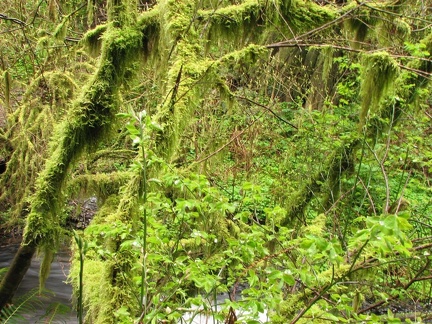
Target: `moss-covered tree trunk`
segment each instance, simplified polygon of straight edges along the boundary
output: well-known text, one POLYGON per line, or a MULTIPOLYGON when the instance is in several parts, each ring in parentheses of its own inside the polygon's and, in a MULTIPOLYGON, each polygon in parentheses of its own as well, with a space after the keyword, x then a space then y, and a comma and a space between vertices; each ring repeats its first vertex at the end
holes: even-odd
POLYGON ((0 310, 4 308, 7 304, 11 303, 11 300, 23 278, 30 266, 32 258, 36 250, 36 246, 34 243, 30 245, 26 245, 20 246, 18 250, 10 267, 15 271, 10 271, 4 276, 2 281, 0 285, 0 310))
POLYGON ((36 182, 36 190, 30 201, 30 213, 27 218, 23 242, 0 287, 0 294, 1 298, 0 309, 11 300, 25 273, 37 248, 45 250, 45 257, 42 263, 40 278, 42 286, 47 277, 53 252, 56 248, 61 231, 59 212, 63 202, 62 191, 68 171, 73 163, 80 155, 84 149, 93 147, 102 136, 117 112, 119 101, 119 89, 123 82, 124 75, 127 65, 137 57, 137 53, 141 46, 142 35, 137 28, 130 28, 136 21, 136 3, 130 0, 110 0, 108 6, 110 23, 105 34, 98 71, 83 90, 82 94, 75 103, 67 119, 57 127, 56 132, 50 143, 50 154, 44 169, 40 174, 36 182))

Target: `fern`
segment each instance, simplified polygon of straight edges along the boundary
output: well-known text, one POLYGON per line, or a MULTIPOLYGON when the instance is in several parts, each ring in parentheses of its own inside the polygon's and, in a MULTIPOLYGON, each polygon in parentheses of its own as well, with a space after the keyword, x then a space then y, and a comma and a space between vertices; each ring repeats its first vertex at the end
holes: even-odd
POLYGON ((54 323, 53 320, 62 315, 68 314, 71 310, 69 307, 61 303, 56 302, 51 304, 47 308, 46 312, 42 318, 43 319, 43 323, 46 324, 54 323))
MULTIPOLYGON (((5 324, 24 323, 28 320, 23 316, 26 314, 30 315, 41 309, 44 305, 43 300, 51 294, 47 289, 41 294, 38 288, 36 288, 31 290, 24 295, 17 298, 13 304, 5 308, 0 311, 0 323, 5 324)), ((49 304, 44 314, 39 318, 38 322, 46 324, 52 323, 63 315, 68 314, 71 310, 69 306, 57 302, 49 304)), ((0 276, 1 274, 1 268, 0 270, 0 276)))
POLYGON ((11 324, 16 323, 23 323, 24 318, 22 314, 29 313, 33 312, 41 303, 37 297, 39 293, 39 289, 32 289, 24 295, 17 298, 15 303, 7 307, 3 308, 0 312, 0 317, 1 323, 5 324, 7 323, 11 324))

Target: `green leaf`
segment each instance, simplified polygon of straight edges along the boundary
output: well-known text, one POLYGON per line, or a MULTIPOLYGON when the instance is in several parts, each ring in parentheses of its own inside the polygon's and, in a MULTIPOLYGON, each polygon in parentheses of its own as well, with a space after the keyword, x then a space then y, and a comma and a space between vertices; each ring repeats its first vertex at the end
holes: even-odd
POLYGON ((292 286, 295 284, 295 280, 293 276, 289 274, 285 273, 282 276, 283 281, 287 284, 287 285, 292 286))

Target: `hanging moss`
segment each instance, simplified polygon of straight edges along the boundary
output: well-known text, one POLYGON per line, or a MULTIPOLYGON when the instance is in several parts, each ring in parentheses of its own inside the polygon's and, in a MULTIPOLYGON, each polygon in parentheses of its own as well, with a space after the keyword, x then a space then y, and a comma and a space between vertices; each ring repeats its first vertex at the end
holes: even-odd
POLYGON ((204 26, 208 23, 207 32, 207 38, 213 43, 219 43, 220 49, 225 49, 228 43, 231 48, 242 45, 255 39, 254 36, 259 35, 258 29, 265 24, 265 16, 262 14, 267 4, 256 0, 249 0, 233 5, 228 5, 217 9, 199 10, 197 14, 199 19, 204 26), (254 35, 251 34, 254 30, 254 35), (221 43, 224 39, 224 44, 221 43))
POLYGON ((94 16, 95 4, 96 0, 87 0, 87 25, 90 26, 92 25, 94 20, 94 16))
POLYGON ((63 41, 66 36, 68 24, 69 19, 66 16, 56 28, 53 33, 54 38, 58 40, 63 41))
POLYGON ((354 19, 350 19, 345 22, 346 27, 348 30, 348 35, 352 36, 353 41, 351 45, 355 48, 359 48, 361 42, 364 42, 368 33, 370 26, 362 20, 355 18, 354 19))
POLYGON ((206 10, 202 10, 198 11, 198 15, 199 19, 208 21, 209 20, 217 24, 222 24, 228 27, 242 24, 246 20, 250 20, 254 17, 258 17, 260 11, 263 7, 264 4, 257 0, 246 0, 239 4, 225 6, 216 10, 212 9, 206 10))
POLYGON ((42 162, 47 156, 47 141, 52 134, 53 126, 63 115, 76 90, 77 86, 68 72, 45 72, 43 77, 36 78, 28 87, 23 96, 23 104, 9 115, 9 122, 15 126, 8 129, 5 135, 13 146, 9 160, 9 166, 1 180, 3 186, 8 189, 2 191, 0 201, 11 206, 12 222, 18 222, 22 215, 24 207, 28 204, 28 197, 34 188, 35 179, 43 166, 42 162))
POLYGON ((10 101, 10 96, 11 82, 11 78, 8 70, 7 70, 3 72, 4 84, 4 100, 6 111, 7 112, 11 112, 10 101))
POLYGON ((298 0, 290 0, 288 6, 281 7, 282 13, 284 18, 290 25, 294 32, 301 33, 312 29, 332 20, 336 18, 336 11, 326 6, 319 6, 316 2, 312 1, 298 0))
POLYGON ((110 1, 110 17, 112 21, 104 35, 100 64, 97 72, 84 89, 81 97, 76 101, 67 118, 56 129, 55 134, 51 140, 49 150, 50 154, 43 170, 36 181, 35 193, 30 200, 30 212, 28 216, 23 240, 24 244, 41 246, 48 251, 55 249, 61 232, 61 220, 59 216, 63 199, 63 191, 68 172, 71 166, 85 149, 94 146, 109 127, 110 121, 116 113, 119 102, 119 88, 123 81, 125 71, 127 66, 137 58, 141 45, 142 35, 129 25, 131 12, 123 12, 132 5, 126 1, 121 6, 114 1, 110 1))
POLYGON ((53 107, 65 107, 69 101, 73 98, 74 93, 78 86, 75 82, 70 74, 66 72, 67 73, 52 72, 54 73, 46 73, 44 77, 46 81, 49 88, 53 107))
POLYGON ((50 271, 52 261, 54 260, 54 256, 55 254, 53 249, 45 249, 44 252, 44 257, 43 257, 39 272, 39 289, 41 293, 43 290, 50 271))
POLYGON ((363 63, 361 93, 362 100, 361 107, 359 127, 362 128, 365 124, 366 119, 368 115, 378 112, 380 109, 380 105, 385 96, 392 90, 393 84, 398 73, 399 69, 396 62, 392 59, 388 53, 382 52, 363 56, 363 63))
MULTIPOLYGON (((86 256, 84 278, 85 285, 84 292, 84 304, 87 310, 87 319, 93 323, 115 323, 116 319, 112 315, 121 307, 126 307, 129 312, 137 314, 139 310, 137 301, 130 288, 131 282, 129 276, 136 262, 136 255, 132 250, 124 249, 118 254, 121 244, 125 239, 129 239, 134 236, 140 223, 139 214, 137 213, 139 198, 136 194, 140 189, 142 179, 139 170, 127 174, 127 181, 122 187, 119 195, 115 194, 107 198, 89 226, 85 231, 85 239, 95 243, 95 249, 90 249, 86 256)), ((79 260, 75 260, 72 264, 71 277, 74 287, 78 287, 79 260)))
POLYGON ((102 43, 102 36, 106 31, 108 26, 105 24, 101 24, 86 33, 81 40, 81 41, 87 48, 89 52, 92 56, 95 56, 99 54, 101 49, 102 43))
POLYGON ((331 46, 327 46, 327 47, 322 48, 320 52, 320 59, 322 63, 322 66, 321 81, 326 82, 330 77, 329 75, 333 65, 334 55, 334 51, 332 47, 331 46))
POLYGON ((55 21, 57 17, 57 13, 56 2, 55 0, 49 0, 48 3, 48 17, 49 17, 51 21, 55 21))
POLYGON ((145 60, 148 60, 149 57, 154 57, 158 58, 161 53, 159 53, 158 42, 159 37, 161 32, 161 28, 160 23, 158 19, 160 14, 157 8, 151 10, 144 13, 138 17, 137 24, 137 29, 140 30, 143 36, 142 44, 142 48, 145 60))

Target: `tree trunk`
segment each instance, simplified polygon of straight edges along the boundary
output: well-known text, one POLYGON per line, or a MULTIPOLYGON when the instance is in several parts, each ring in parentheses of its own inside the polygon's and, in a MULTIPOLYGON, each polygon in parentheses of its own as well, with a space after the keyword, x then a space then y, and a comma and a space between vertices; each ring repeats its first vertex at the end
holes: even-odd
POLYGON ((29 244, 27 245, 21 245, 16 253, 12 263, 9 268, 0 285, 0 311, 9 303, 10 303, 16 291, 28 269, 30 267, 32 258, 36 251, 36 244, 29 244))

